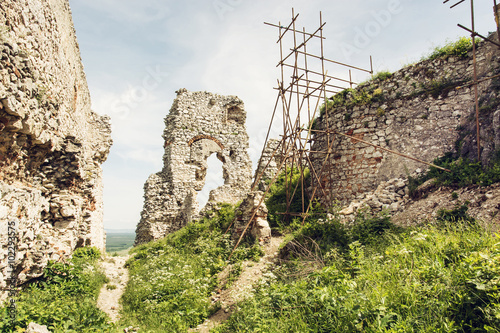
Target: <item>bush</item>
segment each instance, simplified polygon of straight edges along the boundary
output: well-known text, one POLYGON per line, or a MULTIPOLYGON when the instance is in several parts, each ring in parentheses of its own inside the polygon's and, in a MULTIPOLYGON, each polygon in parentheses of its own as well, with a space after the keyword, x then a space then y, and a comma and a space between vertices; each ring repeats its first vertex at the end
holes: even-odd
MULTIPOLYGON (((127 263, 130 274, 130 279, 122 298, 124 313, 123 322, 127 325, 139 326, 144 329, 161 332, 183 332, 202 323, 205 319, 218 309, 216 305, 211 305, 210 296, 217 286, 217 276, 229 263, 228 258, 234 245, 230 239, 230 234, 223 234, 234 218, 235 206, 223 205, 210 213, 199 221, 192 223, 160 240, 139 246, 130 251, 134 255, 127 263)), ((236 264, 246 259, 258 259, 262 254, 262 250, 253 244, 241 244, 231 258, 231 262, 236 264)))
MULTIPOLYGON (((301 175, 299 168, 287 168, 287 170, 280 173, 275 182, 271 187, 265 202, 269 212, 268 214, 268 218, 271 228, 279 228, 283 229, 289 226, 294 221, 284 219, 285 215, 279 214, 287 211, 287 190, 291 197, 289 211, 297 213, 302 212, 302 196, 301 175)), ((307 188, 310 181, 310 176, 309 169, 305 168, 304 171, 304 188, 307 188)), ((309 199, 306 191, 304 194, 304 207, 307 208, 309 204, 309 199)))
POLYGON ((468 208, 468 202, 461 205, 456 205, 452 210, 442 209, 438 210, 436 220, 442 224, 446 225, 450 223, 466 223, 472 226, 476 223, 475 219, 467 214, 468 208))
POLYGON ((391 72, 387 71, 382 71, 373 75, 372 80, 377 80, 384 81, 392 77, 393 74, 391 72))
POLYGON ((305 277, 285 280, 267 279, 258 286, 255 296, 239 304, 240 310, 231 316, 227 322, 218 328, 216 332, 441 332, 497 332, 500 325, 500 292, 498 286, 498 277, 500 273, 500 246, 499 237, 478 229, 459 226, 443 229, 432 227, 420 228, 387 238, 388 244, 383 252, 375 252, 371 245, 364 246, 359 242, 351 243, 342 259, 333 261, 320 270, 305 277))
POLYGON ((75 251, 72 259, 67 263, 61 263, 49 262, 40 279, 27 287, 21 293, 16 301, 17 307, 17 318, 12 324, 7 318, 7 308, 0 308, 0 315, 3 319, 0 323, 0 332, 13 332, 27 327, 32 321, 48 327, 53 332, 109 332, 113 330, 114 326, 108 323, 109 319, 106 314, 97 308, 96 303, 99 291, 106 280, 105 275, 98 269, 97 262, 100 252, 97 248, 82 248, 75 251))
POLYGON ((288 260, 293 259, 300 259, 304 252, 314 252, 319 251, 318 255, 322 257, 328 252, 335 248, 343 251, 347 246, 349 242, 349 237, 346 229, 338 220, 320 221, 319 220, 306 222, 303 227, 294 232, 289 240, 282 248, 280 252, 280 257, 288 260))
POLYGON ((412 177, 408 175, 410 195, 414 196, 418 187, 425 182, 431 179, 435 179, 435 186, 447 186, 453 188, 459 188, 472 185, 487 186, 496 183, 500 181, 500 153, 499 151, 490 166, 483 166, 481 162, 474 161, 460 157, 453 153, 447 153, 442 157, 434 160, 434 164, 450 170, 451 172, 445 171, 434 167, 430 167, 428 172, 418 177, 412 177))
MULTIPOLYGON (((465 58, 468 56, 468 52, 471 51, 473 46, 471 38, 467 37, 460 37, 458 41, 452 42, 448 42, 445 46, 441 47, 436 47, 433 51, 427 58, 432 60, 434 59, 446 57, 451 56, 455 56, 461 58, 465 58)), ((479 38, 477 38, 476 43, 480 42, 479 38)))
POLYGON ((101 253, 99 249, 95 247, 80 247, 82 248, 78 248, 74 251, 73 256, 75 258, 80 258, 84 259, 95 260, 101 258, 101 253))
POLYGON ((364 211, 358 213, 358 214, 352 227, 350 231, 352 241, 358 241, 362 244, 369 244, 373 242, 380 242, 382 235, 389 230, 396 231, 396 227, 390 220, 390 215, 382 213, 378 216, 373 216, 364 211))

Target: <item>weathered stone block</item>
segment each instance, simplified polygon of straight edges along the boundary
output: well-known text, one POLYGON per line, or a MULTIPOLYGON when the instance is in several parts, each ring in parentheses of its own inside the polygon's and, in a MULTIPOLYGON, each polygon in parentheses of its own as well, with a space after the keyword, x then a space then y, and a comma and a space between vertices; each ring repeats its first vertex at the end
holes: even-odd
POLYGON ((248 137, 245 126, 246 113, 243 102, 235 96, 223 96, 205 92, 190 92, 185 89, 180 89, 165 122, 166 127, 163 136, 165 140, 164 166, 162 171, 149 177, 144 187, 145 203, 136 232, 136 245, 163 237, 167 234, 180 228, 199 216, 198 205, 196 198, 197 191, 202 190, 206 180, 208 157, 214 153, 223 164, 224 185, 210 192, 206 210, 219 202, 236 203, 243 198, 250 189, 251 179, 251 162, 248 155, 248 137))

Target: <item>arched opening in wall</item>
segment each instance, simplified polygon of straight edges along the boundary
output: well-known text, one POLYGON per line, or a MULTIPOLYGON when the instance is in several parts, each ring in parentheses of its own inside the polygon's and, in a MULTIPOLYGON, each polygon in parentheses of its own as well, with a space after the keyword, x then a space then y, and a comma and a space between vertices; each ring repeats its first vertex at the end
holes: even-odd
POLYGON ((204 186, 202 190, 198 192, 197 199, 200 209, 202 209, 206 204, 209 198, 209 194, 211 190, 218 188, 224 184, 223 173, 222 167, 223 163, 217 158, 217 154, 214 153, 208 157, 207 162, 207 171, 204 186))

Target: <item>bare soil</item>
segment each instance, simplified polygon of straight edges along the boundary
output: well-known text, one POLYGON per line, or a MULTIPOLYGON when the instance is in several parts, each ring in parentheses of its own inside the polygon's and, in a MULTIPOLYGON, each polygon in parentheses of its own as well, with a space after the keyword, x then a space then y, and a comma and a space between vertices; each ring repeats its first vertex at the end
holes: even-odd
MULTIPOLYGON (((269 243, 265 244, 263 248, 265 254, 258 262, 248 261, 243 262, 242 267, 242 272, 236 281, 228 289, 219 290, 213 298, 213 301, 219 301, 221 305, 221 309, 219 310, 196 328, 189 331, 192 332, 208 333, 212 329, 228 319, 235 309, 237 303, 252 295, 253 286, 261 278, 267 267, 274 262, 278 255, 278 249, 283 240, 283 237, 272 237, 269 243)), ((225 271, 219 275, 219 279, 222 284, 225 284, 225 271)))
POLYGON ((127 254, 126 256, 106 257, 101 264, 104 271, 110 282, 106 284, 101 288, 97 304, 100 309, 109 315, 113 323, 118 321, 120 318, 120 312, 121 306, 119 301, 125 289, 129 277, 128 270, 124 266, 129 257, 127 254))

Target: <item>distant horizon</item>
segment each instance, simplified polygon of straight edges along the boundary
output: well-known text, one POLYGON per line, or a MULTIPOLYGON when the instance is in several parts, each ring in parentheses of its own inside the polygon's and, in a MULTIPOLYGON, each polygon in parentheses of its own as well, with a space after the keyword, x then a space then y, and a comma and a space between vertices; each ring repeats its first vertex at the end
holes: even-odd
POLYGON ((107 232, 119 233, 120 232, 127 233, 132 232, 130 233, 135 233, 135 229, 127 228, 105 228, 103 229, 107 232))

